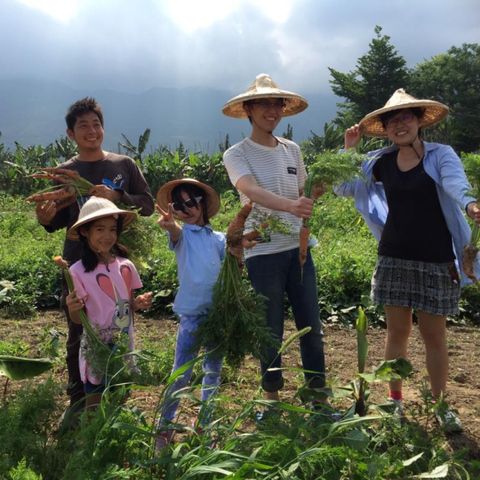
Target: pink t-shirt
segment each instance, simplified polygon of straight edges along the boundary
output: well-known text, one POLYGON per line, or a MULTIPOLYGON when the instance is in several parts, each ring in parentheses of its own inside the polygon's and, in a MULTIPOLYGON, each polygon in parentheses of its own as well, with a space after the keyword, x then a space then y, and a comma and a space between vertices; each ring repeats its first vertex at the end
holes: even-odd
MULTIPOLYGON (((77 296, 84 300, 87 314, 94 328, 98 330, 102 340, 106 343, 111 342, 113 334, 121 330, 128 331, 130 348, 133 349, 133 307, 131 303, 132 291, 142 287, 142 283, 135 267, 130 260, 117 256, 108 266, 100 262, 93 271, 86 272, 80 259, 69 268, 73 280, 77 296)), ((103 380, 94 375, 86 360, 84 348, 80 348, 79 357, 79 364, 81 379, 84 383, 88 382, 98 385, 103 380)), ((83 335, 81 345, 85 345, 83 335)))

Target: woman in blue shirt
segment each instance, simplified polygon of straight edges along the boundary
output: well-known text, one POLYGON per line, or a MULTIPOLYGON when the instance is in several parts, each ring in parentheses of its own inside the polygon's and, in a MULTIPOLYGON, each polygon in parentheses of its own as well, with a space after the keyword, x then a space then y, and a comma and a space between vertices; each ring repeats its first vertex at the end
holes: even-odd
MULTIPOLYGON (((461 285, 468 282, 461 267, 463 250, 470 238, 470 230, 463 211, 480 224, 480 212, 475 199, 468 194, 471 188, 467 180, 460 160, 450 146, 424 142, 420 136, 420 129, 434 125, 448 115, 448 107, 433 100, 418 100, 399 88, 384 106, 367 115, 358 123, 345 131, 345 149, 354 148, 363 135, 388 138, 393 145, 370 153, 363 167, 364 178, 343 185, 336 189, 337 194, 354 196, 355 204, 379 242, 377 263, 372 279, 372 300, 377 304, 384 305, 387 327, 385 359, 406 358, 409 338, 412 327, 412 314, 414 309, 426 350, 426 364, 429 375, 433 400, 444 399, 448 374, 448 354, 446 340, 446 317, 457 313, 461 285)), ((437 402, 437 418, 447 431, 459 431, 462 425, 455 413, 443 402, 437 402)), ((397 412, 402 413, 402 382, 398 380, 391 382, 389 395, 396 406, 397 412)))

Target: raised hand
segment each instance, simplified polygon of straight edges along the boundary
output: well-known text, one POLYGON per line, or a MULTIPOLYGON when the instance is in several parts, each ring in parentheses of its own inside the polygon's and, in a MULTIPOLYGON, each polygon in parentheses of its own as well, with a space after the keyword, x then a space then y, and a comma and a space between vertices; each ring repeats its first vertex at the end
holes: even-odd
POLYGON ((344 136, 344 148, 347 149, 354 148, 359 142, 361 138, 361 133, 360 128, 358 124, 356 124, 346 130, 344 136))
POLYGON ((173 208, 171 204, 168 204, 168 210, 166 213, 157 203, 156 208, 160 216, 157 222, 161 228, 169 232, 172 241, 176 242, 180 236, 182 230, 180 225, 175 221, 174 216, 173 208))
POLYGON ((38 220, 41 225, 49 225, 55 216, 57 212, 57 208, 56 201, 48 200, 43 202, 38 202, 36 205, 35 212, 38 220))

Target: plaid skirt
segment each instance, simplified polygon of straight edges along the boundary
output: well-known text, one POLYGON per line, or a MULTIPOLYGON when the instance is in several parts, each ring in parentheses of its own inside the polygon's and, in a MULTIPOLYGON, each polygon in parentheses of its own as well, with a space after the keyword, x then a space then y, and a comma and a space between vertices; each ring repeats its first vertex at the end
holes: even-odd
POLYGON ((438 315, 454 315, 458 313, 458 304, 460 296, 460 283, 454 262, 442 263, 434 263, 379 256, 372 278, 371 287, 371 300, 378 305, 403 306, 438 315))

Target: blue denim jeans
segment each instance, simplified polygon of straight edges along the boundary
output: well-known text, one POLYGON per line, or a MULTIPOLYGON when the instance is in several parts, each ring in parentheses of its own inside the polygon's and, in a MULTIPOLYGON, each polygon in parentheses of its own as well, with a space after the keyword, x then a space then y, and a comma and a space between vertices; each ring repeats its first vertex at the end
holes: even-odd
MULTIPOLYGON (((307 327, 311 327, 311 332, 300 338, 300 349, 305 378, 307 385, 312 388, 321 388, 325 386, 325 364, 322 327, 320 322, 315 270, 309 248, 307 259, 303 269, 303 279, 299 262, 299 249, 291 250, 274 254, 254 256, 246 260, 249 278, 255 290, 267 298, 267 323, 276 338, 282 341, 284 332, 285 293, 291 305, 297 330, 307 327)), ((269 371, 268 368, 281 368, 281 357, 274 348, 267 348, 264 353, 264 358, 261 362, 262 382, 262 388, 268 392, 275 392, 283 387, 283 378, 281 370, 269 371)))
MULTIPOLYGON (((196 331, 201 321, 204 320, 205 316, 191 316, 181 315, 177 335, 174 365, 173 372, 186 363, 194 359, 198 355, 198 351, 196 347, 196 331)), ((202 367, 204 375, 202 382, 201 399, 205 404, 199 416, 200 423, 207 423, 210 412, 207 402, 210 398, 217 390, 221 380, 222 358, 217 355, 213 352, 205 355, 202 367)), ((187 386, 191 378, 193 367, 181 374, 168 389, 166 393, 165 402, 161 412, 160 425, 164 425, 172 421, 175 417, 179 401, 175 398, 171 396, 187 386)))

